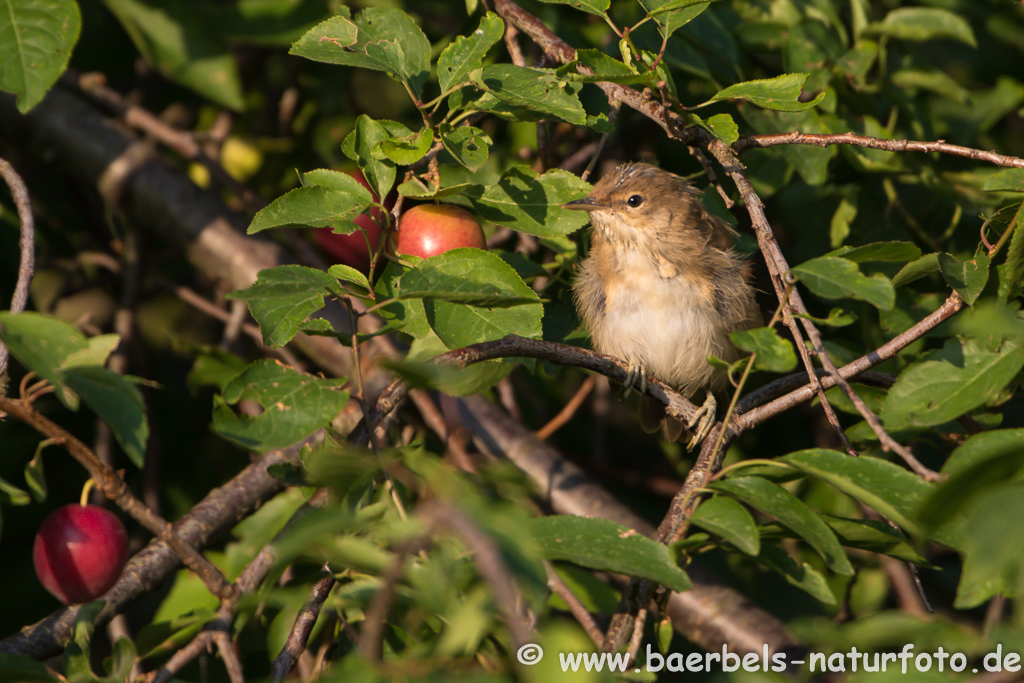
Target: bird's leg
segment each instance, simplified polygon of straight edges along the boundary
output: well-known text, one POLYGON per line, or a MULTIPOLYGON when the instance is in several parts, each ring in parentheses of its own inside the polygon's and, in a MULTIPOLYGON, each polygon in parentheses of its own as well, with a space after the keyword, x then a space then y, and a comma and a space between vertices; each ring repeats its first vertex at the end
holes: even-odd
POLYGON ((690 422, 687 425, 686 429, 693 432, 693 435, 687 446, 687 450, 691 450, 702 442, 711 430, 717 416, 717 401, 711 391, 706 391, 706 401, 698 408, 690 422))
POLYGON ((639 393, 643 395, 646 391, 646 372, 643 366, 631 362, 628 366, 626 378, 622 386, 623 391, 625 396, 627 396, 639 379, 639 393))

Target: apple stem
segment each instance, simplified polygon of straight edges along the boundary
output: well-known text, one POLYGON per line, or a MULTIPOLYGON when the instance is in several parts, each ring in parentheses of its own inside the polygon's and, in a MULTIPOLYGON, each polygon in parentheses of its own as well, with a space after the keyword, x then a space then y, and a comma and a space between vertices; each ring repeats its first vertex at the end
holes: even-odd
POLYGON ((80 498, 80 504, 83 508, 88 506, 88 501, 91 491, 95 485, 95 480, 90 477, 83 486, 82 492, 80 498))

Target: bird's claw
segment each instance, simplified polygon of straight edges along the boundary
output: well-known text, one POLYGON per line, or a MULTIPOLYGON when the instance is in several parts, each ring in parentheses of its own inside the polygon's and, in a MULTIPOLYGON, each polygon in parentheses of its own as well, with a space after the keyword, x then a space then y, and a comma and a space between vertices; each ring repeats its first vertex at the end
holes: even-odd
POLYGON ((639 381, 639 393, 643 395, 646 391, 646 386, 647 382, 645 369, 641 365, 630 364, 627 370, 627 374, 622 386, 624 395, 628 396, 630 391, 634 389, 634 385, 639 381))
POLYGON ((708 391, 706 401, 699 407, 686 427, 687 431, 692 431, 693 435, 687 446, 687 450, 691 450, 700 444, 709 434, 717 416, 717 401, 712 393, 708 391))

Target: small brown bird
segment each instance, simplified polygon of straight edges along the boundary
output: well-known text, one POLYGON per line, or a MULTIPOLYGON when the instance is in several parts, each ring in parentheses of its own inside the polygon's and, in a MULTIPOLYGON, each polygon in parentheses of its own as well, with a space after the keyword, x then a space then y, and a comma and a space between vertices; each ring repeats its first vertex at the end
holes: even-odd
MULTIPOLYGON (((627 390, 639 380, 642 393, 649 373, 689 397, 704 388, 707 399, 686 428, 694 433, 688 447, 701 443, 713 424, 718 410, 714 392, 722 392, 728 384, 726 375, 705 360, 711 355, 731 363, 742 355, 729 339, 730 331, 758 326, 762 322, 746 273, 745 263, 733 249, 734 232, 725 222, 709 213, 699 199, 699 191, 676 175, 647 164, 627 162, 602 178, 587 197, 563 206, 589 212, 593 235, 591 248, 573 288, 577 310, 589 330, 595 350, 628 361, 627 390)), ((663 405, 641 395, 641 426, 650 434, 662 427, 666 439, 677 440, 685 425, 665 416, 663 405)))

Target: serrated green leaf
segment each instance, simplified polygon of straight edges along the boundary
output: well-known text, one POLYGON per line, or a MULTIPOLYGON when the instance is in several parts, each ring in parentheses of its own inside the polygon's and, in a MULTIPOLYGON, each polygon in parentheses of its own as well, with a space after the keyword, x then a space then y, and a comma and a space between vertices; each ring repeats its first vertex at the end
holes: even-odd
POLYGON ((260 451, 284 447, 300 441, 331 422, 343 408, 348 399, 348 392, 341 390, 347 379, 323 379, 300 373, 271 359, 264 359, 251 364, 225 386, 222 397, 215 397, 212 428, 221 436, 252 450, 260 451), (235 414, 226 404, 235 403, 244 398, 257 401, 265 411, 254 417, 235 414))
POLYGON ((412 132, 400 124, 388 121, 376 121, 365 115, 360 115, 353 130, 343 141, 342 150, 349 158, 356 162, 370 186, 378 197, 386 197, 394 183, 396 175, 395 163, 388 159, 377 159, 373 153, 376 146, 396 135, 407 134, 412 132))
POLYGON ((599 16, 604 16, 609 7, 610 0, 541 0, 541 2, 552 4, 561 4, 570 6, 578 10, 599 16))
POLYGON ((792 269, 791 273, 817 295, 827 299, 852 298, 866 301, 882 310, 891 310, 895 303, 895 292, 891 283, 884 275, 877 273, 869 277, 864 275, 855 263, 844 258, 830 257, 819 257, 806 262, 792 269))
POLYGON ((705 123, 711 132, 718 138, 727 145, 731 145, 738 139, 739 135, 738 126, 733 118, 728 114, 717 114, 707 119, 705 123))
POLYGON ((760 107, 781 111, 794 112, 809 109, 817 105, 826 96, 823 91, 815 99, 807 102, 799 102, 803 86, 809 77, 808 73, 788 73, 769 79, 761 79, 734 84, 718 92, 709 102, 733 99, 744 99, 760 107))
POLYGON ((426 37, 410 16, 400 9, 380 7, 371 7, 363 10, 353 21, 344 16, 333 17, 310 30, 292 46, 290 53, 317 61, 382 71, 407 85, 417 99, 429 74, 430 45, 426 37))
POLYGON ((28 369, 33 371, 51 384, 58 399, 68 408, 76 410, 78 406, 78 397, 65 386, 61 367, 67 357, 74 353, 88 348, 88 340, 78 329, 56 318, 35 312, 12 313, 0 311, 0 341, 6 344, 12 356, 28 369))
POLYGON ((342 234, 348 234, 358 229, 358 225, 353 222, 354 218, 362 213, 370 204, 369 198, 348 192, 321 186, 309 186, 296 188, 279 197, 255 215, 248 229, 250 235, 266 229, 288 226, 331 227, 342 234))
POLYGON ((302 186, 309 187, 316 186, 356 196, 360 203, 372 204, 375 199, 374 195, 361 183, 348 173, 327 169, 316 169, 302 173, 302 186))
MULTIPOLYGON (((470 78, 478 87, 499 100, 514 106, 534 111, 546 117, 554 118, 576 125, 586 125, 587 116, 577 95, 580 85, 560 78, 551 70, 504 64, 488 65, 471 73, 470 78)), ((484 106, 477 99, 476 106, 484 106)))
POLYGON ((774 518, 796 533, 821 555, 832 571, 842 575, 853 575, 853 569, 834 534, 824 522, 803 502, 787 490, 776 484, 760 477, 742 476, 718 481, 710 485, 713 489, 729 494, 750 506, 774 518))
POLYGON ((894 288, 901 287, 915 281, 939 270, 938 253, 929 253, 909 263, 900 270, 892 279, 892 284, 894 288))
POLYGON ((921 257, 921 250, 913 243, 893 241, 895 242, 878 242, 854 247, 848 246, 840 247, 824 256, 839 257, 858 263, 873 262, 894 262, 913 261, 921 257))
POLYGON ((824 449, 809 449, 790 454, 780 459, 806 473, 830 484, 844 493, 862 502, 872 509, 897 523, 903 528, 916 533, 917 526, 913 521, 917 506, 931 490, 931 486, 904 468, 884 460, 867 456, 851 457, 841 452, 824 449))
POLYGON ((382 305, 378 310, 378 314, 384 320, 390 324, 401 328, 403 332, 410 335, 415 339, 420 339, 432 333, 424 309, 423 302, 417 299, 407 300, 398 299, 398 292, 396 286, 401 277, 409 268, 394 261, 388 261, 381 275, 375 284, 376 300, 380 302, 390 302, 382 305))
POLYGON ((478 29, 468 36, 459 36, 442 52, 438 60, 437 69, 440 88, 444 93, 451 88, 469 82, 469 74, 482 66, 483 59, 492 46, 502 39, 504 31, 504 23, 496 14, 489 12, 482 17, 478 29))
POLYGON ((324 306, 324 295, 345 296, 336 279, 325 271, 298 265, 287 265, 266 269, 260 272, 256 282, 248 288, 228 294, 228 298, 246 300, 254 318, 260 326, 264 343, 270 348, 278 348, 289 342, 298 330, 298 326, 310 315, 324 306))
POLYGON ((692 586, 685 572, 675 564, 667 547, 633 530, 608 520, 564 515, 553 515, 531 520, 530 529, 545 558, 549 560, 565 560, 594 570, 615 572, 653 581, 678 592, 689 590, 692 586))
POLYGON ((472 202, 475 213, 482 219, 503 225, 515 230, 543 237, 569 234, 584 226, 588 220, 584 212, 563 209, 561 205, 584 196, 590 191, 590 185, 568 172, 556 169, 550 170, 538 177, 534 171, 522 166, 514 166, 505 172, 497 184, 488 186, 475 186, 464 193, 472 202))
POLYGON ((455 249, 424 260, 417 266, 403 275, 397 289, 401 298, 431 299, 484 307, 506 307, 540 302, 538 295, 522 281, 512 268, 497 255, 480 249, 465 247, 455 249))
POLYGON ((938 39, 949 39, 961 42, 973 47, 977 46, 975 35, 967 20, 944 9, 924 7, 901 7, 890 11, 882 22, 873 24, 867 30, 875 35, 883 35, 888 37, 917 42, 938 39))
POLYGON ((395 293, 404 298, 424 299, 423 306, 429 326, 445 344, 452 349, 513 334, 534 338, 540 337, 543 308, 538 297, 500 257, 481 250, 467 247, 456 249, 423 261, 420 265, 404 274, 395 293))
POLYGON ((768 327, 746 330, 736 330, 730 334, 730 338, 737 347, 748 352, 757 354, 754 360, 756 369, 762 369, 771 372, 789 372, 796 367, 797 359, 791 342, 787 339, 783 339, 774 328, 768 327))
POLYGON ((968 305, 973 305, 982 292, 988 280, 990 259, 986 253, 981 253, 973 259, 961 261, 950 254, 940 253, 938 257, 939 269, 948 285, 958 293, 968 305))
POLYGON ((61 364, 62 369, 79 366, 104 366, 111 355, 120 342, 119 335, 111 333, 87 338, 85 348, 70 353, 61 364))
POLYGON ((81 366, 68 369, 64 372, 64 382, 78 394, 82 401, 106 423, 132 463, 141 469, 144 463, 149 431, 144 399, 137 386, 128 378, 99 366, 81 366))
POLYGON ((577 80, 581 82, 612 82, 622 84, 632 84, 653 81, 656 77, 654 73, 649 71, 639 72, 617 59, 599 50, 593 49, 582 49, 576 51, 576 60, 561 67, 557 70, 558 75, 573 80, 577 80), (582 74, 578 71, 577 66, 582 66, 594 73, 588 74, 582 74))
POLYGON ((147 62, 167 77, 193 90, 214 102, 237 111, 244 107, 244 103, 241 81, 231 48, 212 15, 208 14, 202 5, 182 0, 163 0, 159 3, 150 3, 139 0, 105 0, 104 5, 115 15, 147 62))
POLYGON ((716 496, 702 501, 690 519, 691 523, 717 535, 731 543, 744 553, 755 556, 760 553, 760 541, 755 523, 751 515, 743 506, 732 499, 724 496, 716 496))
POLYGON ((943 349, 930 355, 926 360, 911 364, 901 374, 889 392, 881 417, 887 428, 893 430, 912 427, 930 427, 953 419, 989 402, 1011 381, 1024 365, 1024 351, 1019 340, 1006 340, 998 352, 984 350, 971 340, 961 342, 951 338, 943 349))
POLYGON ((77 3, 72 0, 37 0, 30 2, 15 0, 0 0, 0 64, 5 65, 0 71, 0 90, 12 93, 17 97, 17 109, 25 114, 38 103, 66 68, 81 29, 81 16, 77 3))
POLYGON ((475 187, 473 183, 461 183, 445 187, 441 187, 437 188, 429 187, 418 178, 414 177, 408 181, 401 183, 397 188, 398 193, 403 196, 416 199, 438 199, 463 193, 470 188, 475 187))
POLYGON ((373 156, 379 159, 387 159, 399 165, 411 165, 423 158, 433 143, 433 131, 428 128, 423 128, 416 132, 399 137, 393 137, 383 141, 374 147, 373 156))
POLYGON ((778 573, 790 584, 806 592, 823 603, 829 605, 836 604, 836 599, 823 575, 805 562, 798 565, 782 548, 774 545, 764 544, 761 552, 757 559, 759 563, 778 573))
POLYGON ((986 191, 1019 192, 1024 192, 1024 168, 1009 168, 1003 169, 987 178, 981 188, 986 191))
POLYGON ((459 126, 441 134, 441 139, 444 147, 453 158, 472 172, 478 171, 487 161, 490 147, 493 143, 490 137, 480 129, 470 126, 459 126))

